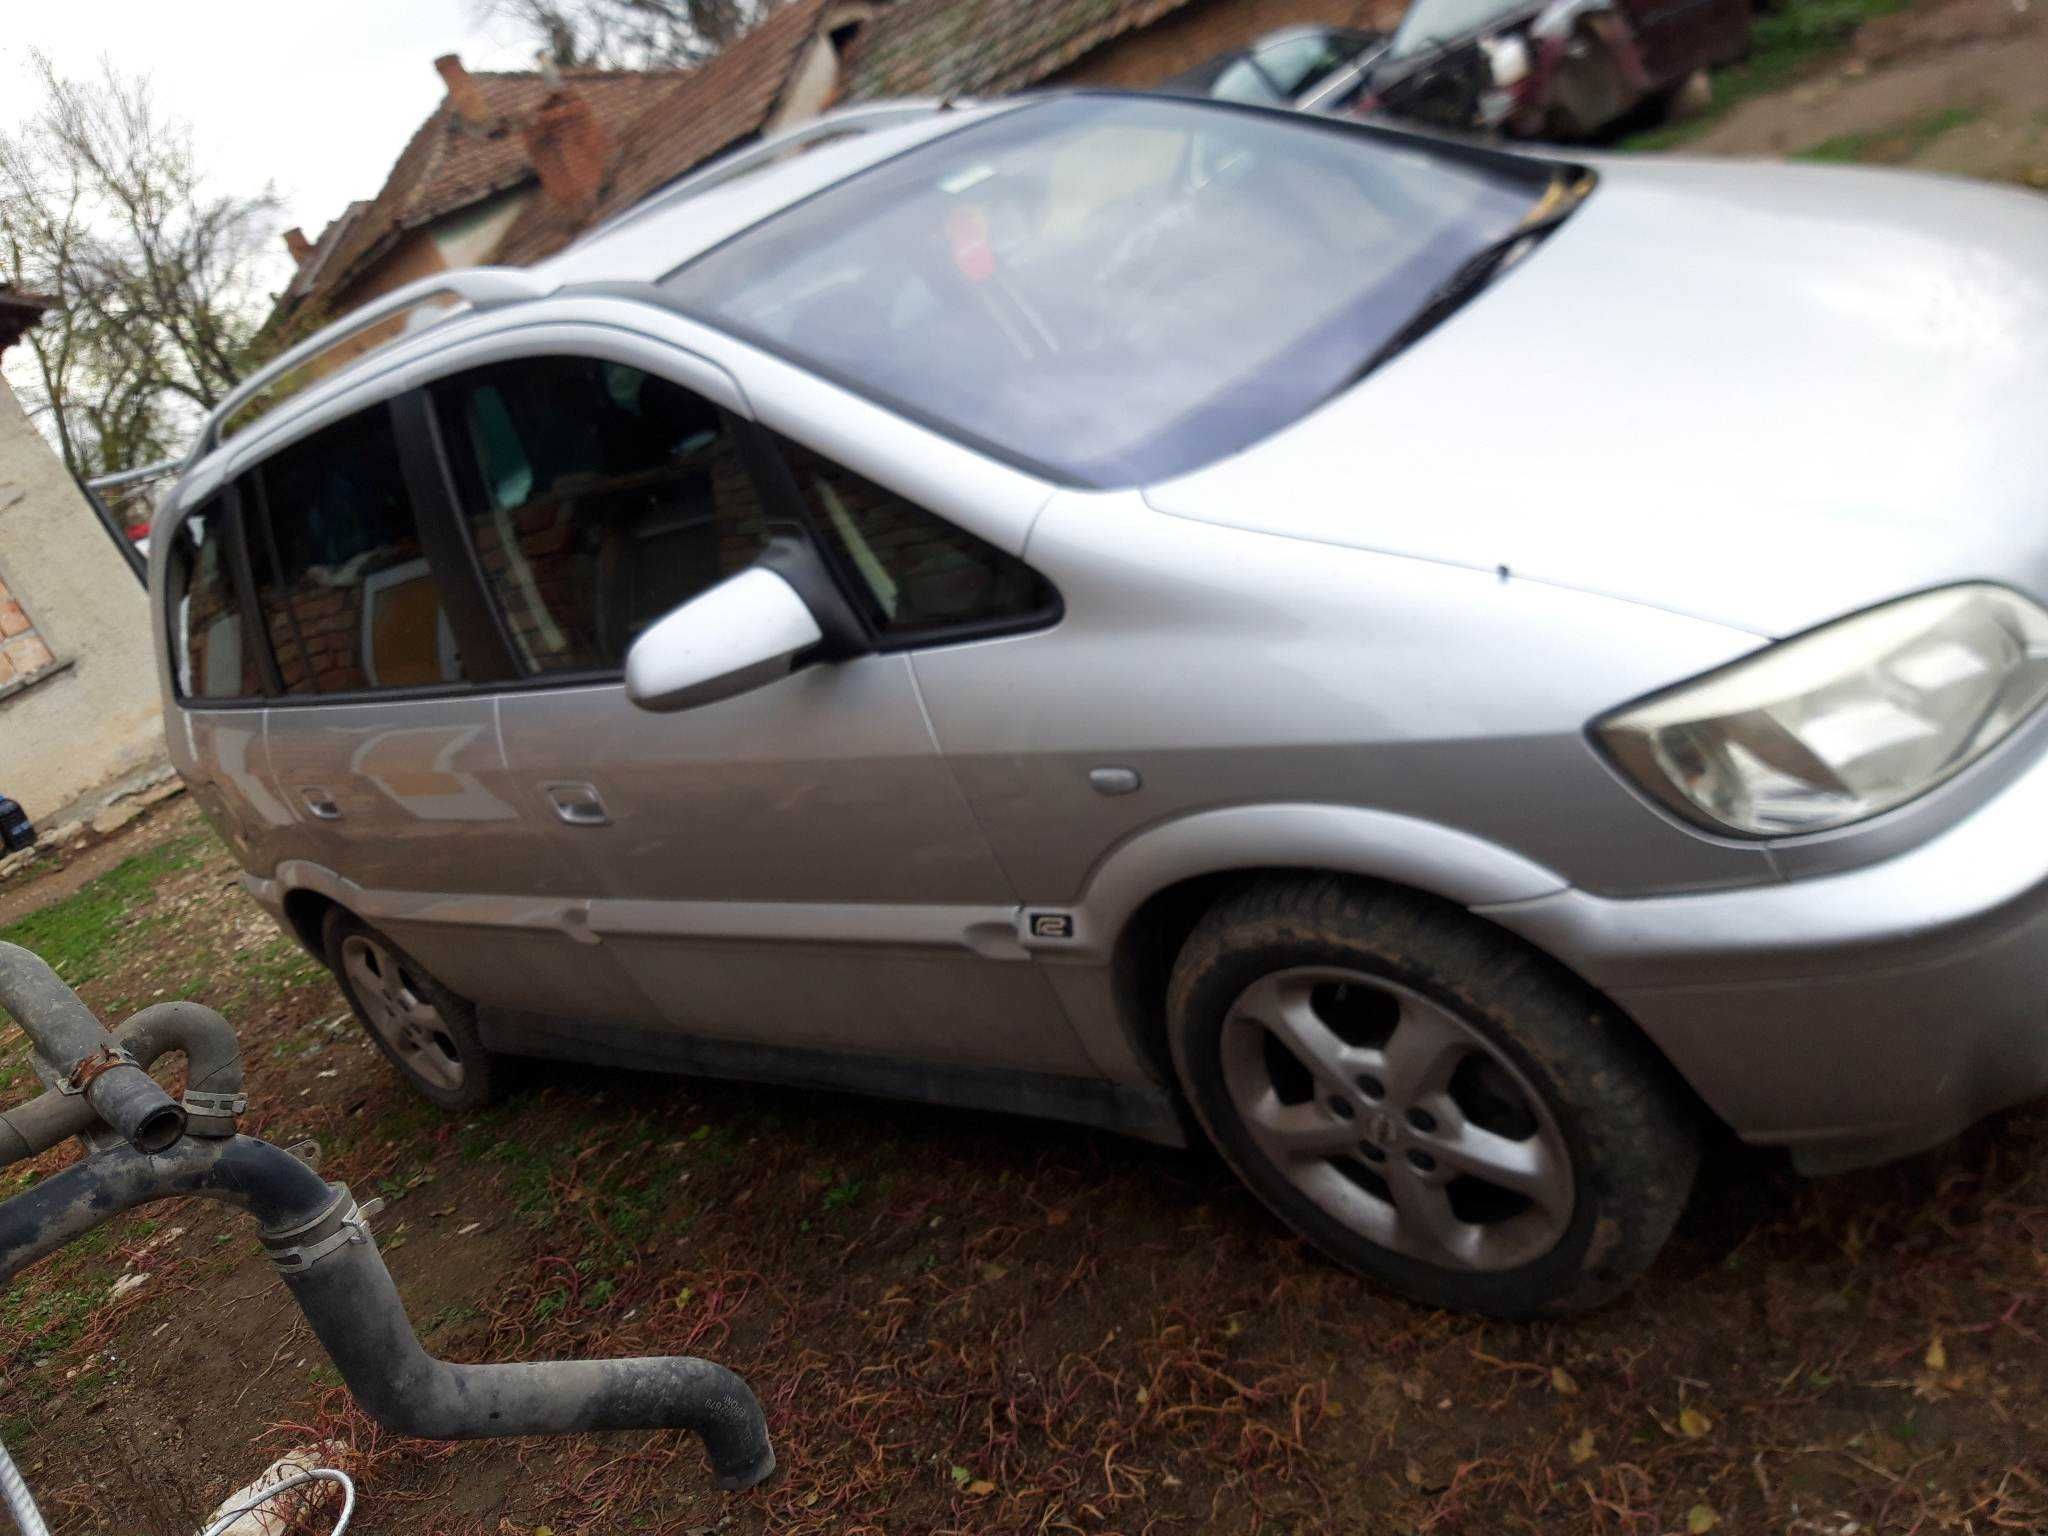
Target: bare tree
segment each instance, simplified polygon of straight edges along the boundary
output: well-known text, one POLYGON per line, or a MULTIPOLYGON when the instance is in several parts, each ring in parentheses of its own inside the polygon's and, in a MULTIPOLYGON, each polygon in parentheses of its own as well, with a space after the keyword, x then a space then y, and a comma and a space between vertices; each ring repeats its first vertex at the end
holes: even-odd
POLYGON ((528 32, 551 61, 562 67, 653 68, 692 65, 717 53, 761 19, 781 0, 472 0, 479 19, 507 19, 528 32))
POLYGON ((171 451, 201 413, 219 403, 251 365, 250 347, 265 309, 259 281, 277 202, 268 190, 254 197, 216 194, 197 167, 188 126, 158 110, 145 78, 123 76, 106 62, 91 81, 65 79, 41 53, 30 55, 42 99, 13 134, 0 136, 0 281, 56 296, 61 306, 25 337, 34 368, 22 391, 26 407, 48 427, 69 467, 83 476, 131 467, 171 451))

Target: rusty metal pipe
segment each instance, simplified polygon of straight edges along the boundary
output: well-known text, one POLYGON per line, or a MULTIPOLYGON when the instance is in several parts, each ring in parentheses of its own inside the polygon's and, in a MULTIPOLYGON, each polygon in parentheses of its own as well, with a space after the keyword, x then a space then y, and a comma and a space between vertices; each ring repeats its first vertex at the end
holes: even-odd
POLYGON ((185 1132, 186 1112, 136 1064, 120 1054, 119 1044, 66 983, 39 957, 18 945, 0 942, 0 1002, 29 1037, 38 1055, 54 1068, 59 1078, 76 1085, 98 1116, 140 1152, 159 1152, 177 1143, 185 1132))
POLYGON ((456 1366, 430 1356, 418 1342, 387 1270, 345 1189, 329 1185, 303 1163, 268 1143, 238 1136, 186 1141, 157 1157, 120 1146, 109 1148, 0 1204, 0 1282, 119 1212, 170 1195, 199 1195, 239 1206, 259 1220, 265 1246, 353 1394, 372 1417, 398 1433, 452 1439, 630 1429, 683 1428, 702 1439, 720 1487, 749 1487, 771 1474, 776 1462, 758 1401, 741 1377, 711 1362, 685 1357, 456 1366))

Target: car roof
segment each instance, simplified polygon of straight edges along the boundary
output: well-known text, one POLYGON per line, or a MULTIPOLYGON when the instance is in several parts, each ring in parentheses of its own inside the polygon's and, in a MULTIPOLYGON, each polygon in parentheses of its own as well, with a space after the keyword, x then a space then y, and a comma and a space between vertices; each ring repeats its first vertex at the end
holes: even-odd
MULTIPOLYGON (((183 478, 203 482, 209 492, 215 476, 198 473, 244 444, 244 436, 282 426, 386 368, 399 350, 415 351, 423 335, 478 309, 508 306, 590 283, 648 284, 719 243, 797 202, 919 144, 1027 104, 1027 97, 990 104, 906 102, 830 115, 700 168, 578 239, 562 252, 524 269, 467 269, 443 273, 385 297, 418 290, 403 329, 239 425, 233 437, 224 437, 220 428, 248 408, 251 392, 361 333, 378 300, 335 322, 254 375, 210 415, 185 465, 183 478)), ((388 310, 374 324, 389 325, 388 310)))

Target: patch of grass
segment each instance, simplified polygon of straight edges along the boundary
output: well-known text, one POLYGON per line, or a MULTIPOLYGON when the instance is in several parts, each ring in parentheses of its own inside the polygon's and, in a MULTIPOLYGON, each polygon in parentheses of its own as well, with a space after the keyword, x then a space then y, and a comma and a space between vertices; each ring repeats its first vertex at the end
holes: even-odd
POLYGON ((1909 160, 1948 133, 1977 120, 1981 114, 1976 108, 1948 107, 1875 131, 1837 135, 1793 156, 1794 160, 1836 164, 1900 164, 1909 160))
POLYGON ((1625 138, 1619 148, 1646 151, 1668 149, 1698 136, 1728 111, 1752 98, 1785 88, 1811 70, 1817 63, 1844 50, 1860 26, 1871 19, 1903 9, 1908 0, 1788 0, 1778 11, 1757 14, 1753 25, 1751 53, 1741 61, 1714 72, 1712 104, 1706 111, 1687 121, 1656 128, 1625 138))
POLYGON ((203 831, 181 836, 127 860, 66 898, 0 929, 0 939, 35 951, 74 988, 106 971, 126 919, 146 909, 159 880, 199 863, 213 839, 203 831))

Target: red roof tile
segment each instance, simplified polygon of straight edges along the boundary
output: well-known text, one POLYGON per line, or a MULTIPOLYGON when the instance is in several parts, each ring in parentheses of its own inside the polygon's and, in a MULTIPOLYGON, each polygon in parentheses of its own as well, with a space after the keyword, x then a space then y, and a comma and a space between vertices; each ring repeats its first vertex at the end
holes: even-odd
MULTIPOLYGON (((358 217, 345 216, 337 245, 322 259, 310 289, 329 294, 345 286, 401 234, 531 179, 535 175, 518 131, 508 124, 536 111, 553 89, 539 73, 474 73, 494 123, 480 126, 462 123, 446 97, 401 152, 384 186, 358 217)), ((646 72, 566 70, 561 80, 582 95, 613 136, 677 82, 677 71, 646 72)), ((287 290, 287 305, 303 300, 307 292, 287 290)))
POLYGON ((807 45, 816 37, 821 13, 831 0, 788 0, 741 38, 703 64, 681 76, 670 75, 652 103, 615 136, 618 146, 596 208, 578 212, 537 199, 523 211, 498 248, 496 262, 525 265, 560 249, 584 229, 615 214, 723 152, 758 135, 773 116, 807 45))

